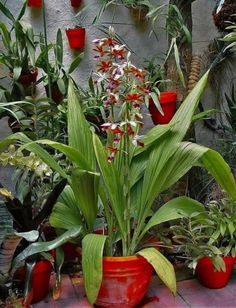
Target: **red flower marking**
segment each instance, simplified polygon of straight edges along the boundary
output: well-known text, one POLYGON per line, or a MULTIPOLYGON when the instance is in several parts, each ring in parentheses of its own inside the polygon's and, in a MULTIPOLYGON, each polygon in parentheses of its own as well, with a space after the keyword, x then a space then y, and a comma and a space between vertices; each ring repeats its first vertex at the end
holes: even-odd
POLYGON ((105 147, 108 148, 106 149, 112 152, 108 155, 108 161, 111 162, 114 158, 116 154, 119 150, 115 147, 109 146, 105 147))
POLYGON ((110 70, 111 66, 111 62, 109 61, 101 61, 98 65, 98 71, 107 72, 110 70))
POLYGON ((124 57, 127 52, 125 49, 121 48, 113 48, 111 54, 116 57, 120 59, 124 59, 124 57))
POLYGON ((104 50, 103 46, 95 46, 97 47, 92 50, 100 54, 101 57, 105 56, 108 52, 105 50, 104 50))
POLYGON ((136 102, 134 103, 142 102, 142 95, 137 93, 129 93, 125 98, 126 101, 131 102, 136 102))

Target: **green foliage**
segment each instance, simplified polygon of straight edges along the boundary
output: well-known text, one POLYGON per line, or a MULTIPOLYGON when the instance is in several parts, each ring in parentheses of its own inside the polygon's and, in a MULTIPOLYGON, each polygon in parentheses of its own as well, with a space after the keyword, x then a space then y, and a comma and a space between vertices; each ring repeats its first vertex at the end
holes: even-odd
POLYGON ((217 270, 224 270, 225 266, 220 257, 229 255, 236 256, 235 236, 236 224, 235 205, 235 201, 227 199, 223 199, 219 201, 212 201, 206 205, 205 210, 202 212, 196 211, 195 213, 180 220, 180 224, 171 226, 170 233, 173 234, 173 240, 178 251, 183 254, 183 257, 187 259, 188 266, 195 268, 198 260, 204 256, 208 256, 212 258, 214 265, 217 270))

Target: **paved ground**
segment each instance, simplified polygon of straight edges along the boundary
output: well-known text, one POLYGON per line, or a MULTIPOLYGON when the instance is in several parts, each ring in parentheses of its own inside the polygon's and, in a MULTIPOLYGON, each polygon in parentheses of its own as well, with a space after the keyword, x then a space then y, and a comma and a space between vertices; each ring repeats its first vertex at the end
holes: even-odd
MULTIPOLYGON (((184 308, 188 307, 197 308, 213 308, 217 307, 226 308, 236 308, 236 272, 235 269, 230 282, 226 288, 213 290, 214 289, 208 289, 200 285, 197 280, 193 279, 178 282, 178 293, 175 298, 167 289, 167 288, 160 284, 156 277, 153 277, 150 287, 145 299, 146 303, 138 307, 141 308, 177 308, 175 307, 184 308)), ((71 277, 64 275, 62 282, 62 292, 60 297, 58 300, 54 301, 50 295, 43 301, 33 305, 33 308, 91 308, 91 306, 86 299, 83 289, 83 283, 82 279, 79 275, 71 277)))

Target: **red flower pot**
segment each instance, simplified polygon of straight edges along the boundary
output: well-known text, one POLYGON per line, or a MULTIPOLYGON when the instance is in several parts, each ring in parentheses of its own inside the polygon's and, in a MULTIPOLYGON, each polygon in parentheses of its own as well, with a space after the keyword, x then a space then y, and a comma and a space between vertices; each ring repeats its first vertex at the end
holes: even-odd
POLYGON ((196 271, 197 277, 200 283, 204 286, 208 288, 215 289, 222 288, 226 286, 230 278, 233 267, 234 261, 232 257, 230 256, 225 256, 227 257, 223 257, 226 267, 226 272, 220 271, 216 271, 216 270, 210 257, 204 257, 199 260, 196 267, 196 271))
POLYGON ((149 112, 151 113, 152 119, 154 124, 168 124, 174 115, 176 110, 176 107, 177 93, 173 92, 161 92, 160 95, 159 99, 164 115, 161 114, 156 107, 152 99, 149 100, 149 112))
POLYGON ((146 261, 146 259, 140 256, 131 256, 127 257, 103 257, 103 278, 99 293, 97 298, 96 305, 104 307, 118 307, 116 308, 125 307, 133 307, 141 301, 145 294, 148 288, 151 278, 153 269, 151 265, 146 261))
POLYGON ((31 85, 31 83, 35 83, 37 79, 38 73, 38 69, 36 68, 34 69, 32 69, 30 73, 25 75, 21 75, 18 80, 18 82, 19 82, 25 87, 27 87, 31 85))
MULTIPOLYGON (((40 301, 44 299, 47 295, 49 290, 49 285, 51 273, 52 265, 48 260, 41 260, 36 263, 36 264, 33 270, 32 275, 31 286, 32 298, 31 303, 35 303, 40 301)), ((18 269, 18 270, 15 274, 15 279, 24 282, 25 278, 26 272, 24 267, 18 269)))
POLYGON ((81 5, 82 1, 83 0, 71 0, 71 6, 74 7, 79 7, 81 5))
POLYGON ((28 0, 28 6, 33 7, 40 8, 42 5, 42 0, 28 0))
POLYGON ((50 262, 46 260, 40 260, 42 261, 38 261, 33 271, 32 280, 32 286, 33 296, 32 303, 35 303, 40 301, 46 297, 48 293, 49 289, 49 285, 51 272, 52 266, 50 262))
POLYGON ((66 29, 66 34, 69 42, 70 48, 75 49, 84 49, 85 43, 85 28, 68 28, 70 29, 66 29))

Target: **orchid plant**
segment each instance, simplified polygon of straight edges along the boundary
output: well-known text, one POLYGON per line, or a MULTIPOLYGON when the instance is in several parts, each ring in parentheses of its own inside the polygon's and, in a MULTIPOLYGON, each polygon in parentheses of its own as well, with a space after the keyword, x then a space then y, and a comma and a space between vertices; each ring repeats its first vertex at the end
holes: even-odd
MULTIPOLYGON (((197 144, 183 141, 190 125, 196 108, 207 81, 208 71, 201 79, 179 108, 169 124, 155 126, 144 135, 140 137, 139 130, 143 127, 141 109, 142 105, 149 100, 151 94, 149 77, 147 72, 134 66, 130 61, 131 55, 125 46, 118 43, 111 30, 109 36, 95 41, 94 53, 98 61, 95 76, 97 85, 103 85, 105 91, 102 100, 106 107, 110 109, 109 120, 101 127, 107 134, 105 145, 92 130, 86 120, 72 81, 69 82, 68 99, 68 145, 51 140, 39 140, 34 142, 21 133, 10 136, 0 142, 0 149, 16 141, 21 142, 23 148, 35 153, 53 170, 57 172, 60 176, 66 178, 69 184, 63 192, 59 201, 55 205, 49 221, 55 227, 68 230, 77 227, 82 237, 82 263, 86 293, 91 304, 95 303, 102 280, 102 256, 126 256, 138 254, 144 257, 153 267, 160 278, 172 292, 176 294, 176 282, 173 266, 158 250, 151 247, 144 247, 143 240, 151 228, 165 222, 183 217, 192 213, 204 211, 204 206, 195 200, 184 196, 173 199, 164 204, 155 212, 152 209, 153 202, 160 193, 165 191, 189 171, 192 166, 202 165, 210 172, 221 186, 229 195, 231 199, 236 200, 236 183, 228 165, 219 154, 215 151, 197 144), (64 167, 40 145, 49 146, 63 153, 70 162, 70 168, 64 167), (95 234, 98 216, 102 209, 104 216, 104 234, 95 234)), ((16 258, 15 265, 21 261, 25 255, 30 255, 40 250, 46 251, 46 246, 40 248, 38 243, 16 258)))

